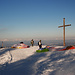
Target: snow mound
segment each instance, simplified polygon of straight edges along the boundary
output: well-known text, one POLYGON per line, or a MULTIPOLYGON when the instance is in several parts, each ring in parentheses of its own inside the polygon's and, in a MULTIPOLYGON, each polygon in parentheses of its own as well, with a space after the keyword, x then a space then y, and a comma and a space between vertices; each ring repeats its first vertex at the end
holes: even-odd
MULTIPOLYGON (((30 75, 75 75, 75 71, 74 71, 75 69, 75 65, 74 67, 75 63, 75 49, 68 50, 62 51, 58 51, 54 50, 56 51, 52 51, 41 53, 37 53, 36 50, 40 47, 36 46, 31 47, 26 49, 4 49, 0 50, 0 62, 1 60, 0 65, 0 75, 25 75, 23 74, 30 75)), ((63 47, 60 46, 58 46, 54 49, 61 48, 63 47)), ((42 47, 47 47, 45 46, 44 46, 42 47)))
POLYGON ((3 64, 10 61, 11 59, 11 57, 9 51, 4 54, 0 55, 0 64, 3 64))

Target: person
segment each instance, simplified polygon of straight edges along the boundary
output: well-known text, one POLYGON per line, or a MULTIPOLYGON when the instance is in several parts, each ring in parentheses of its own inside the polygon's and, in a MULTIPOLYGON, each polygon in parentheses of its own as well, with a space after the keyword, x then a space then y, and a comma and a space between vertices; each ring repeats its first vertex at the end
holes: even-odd
POLYGON ((33 46, 34 42, 32 38, 31 43, 32 47, 33 46))
POLYGON ((41 39, 38 43, 39 47, 40 50, 42 47, 41 39))

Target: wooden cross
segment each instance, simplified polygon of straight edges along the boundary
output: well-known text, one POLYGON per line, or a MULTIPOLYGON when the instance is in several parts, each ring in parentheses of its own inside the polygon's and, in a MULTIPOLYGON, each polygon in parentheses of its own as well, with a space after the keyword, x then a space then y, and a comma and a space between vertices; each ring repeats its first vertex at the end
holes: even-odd
POLYGON ((65 18, 63 18, 63 26, 58 26, 58 28, 63 27, 63 44, 65 47, 65 27, 70 26, 71 26, 71 24, 67 25, 65 25, 65 18))

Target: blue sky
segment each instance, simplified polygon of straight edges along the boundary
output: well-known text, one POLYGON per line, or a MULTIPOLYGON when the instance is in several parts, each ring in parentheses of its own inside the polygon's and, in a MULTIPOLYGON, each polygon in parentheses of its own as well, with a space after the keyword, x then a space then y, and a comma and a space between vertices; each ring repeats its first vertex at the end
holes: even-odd
POLYGON ((48 40, 46 39, 53 40, 59 40, 63 39, 63 28, 58 28, 58 26, 63 25, 63 18, 65 18, 65 24, 71 24, 71 26, 67 27, 66 28, 66 39, 75 39, 75 32, 74 34, 75 30, 75 0, 0 0, 0 41, 6 41, 13 40, 11 41, 16 40, 28 40, 32 39, 32 38, 36 40, 39 39, 48 40))

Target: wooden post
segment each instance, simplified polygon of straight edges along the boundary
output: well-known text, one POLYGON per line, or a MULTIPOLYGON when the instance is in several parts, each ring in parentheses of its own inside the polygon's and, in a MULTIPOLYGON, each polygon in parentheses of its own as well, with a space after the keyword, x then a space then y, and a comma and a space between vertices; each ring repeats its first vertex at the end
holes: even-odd
POLYGON ((63 27, 63 44, 65 47, 65 27, 67 26, 71 26, 71 24, 67 25, 65 25, 65 18, 63 18, 63 26, 58 26, 58 28, 63 27))
POLYGON ((65 47, 65 18, 63 18, 63 44, 65 47))
POLYGON ((2 49, 3 47, 3 40, 2 42, 2 49))

